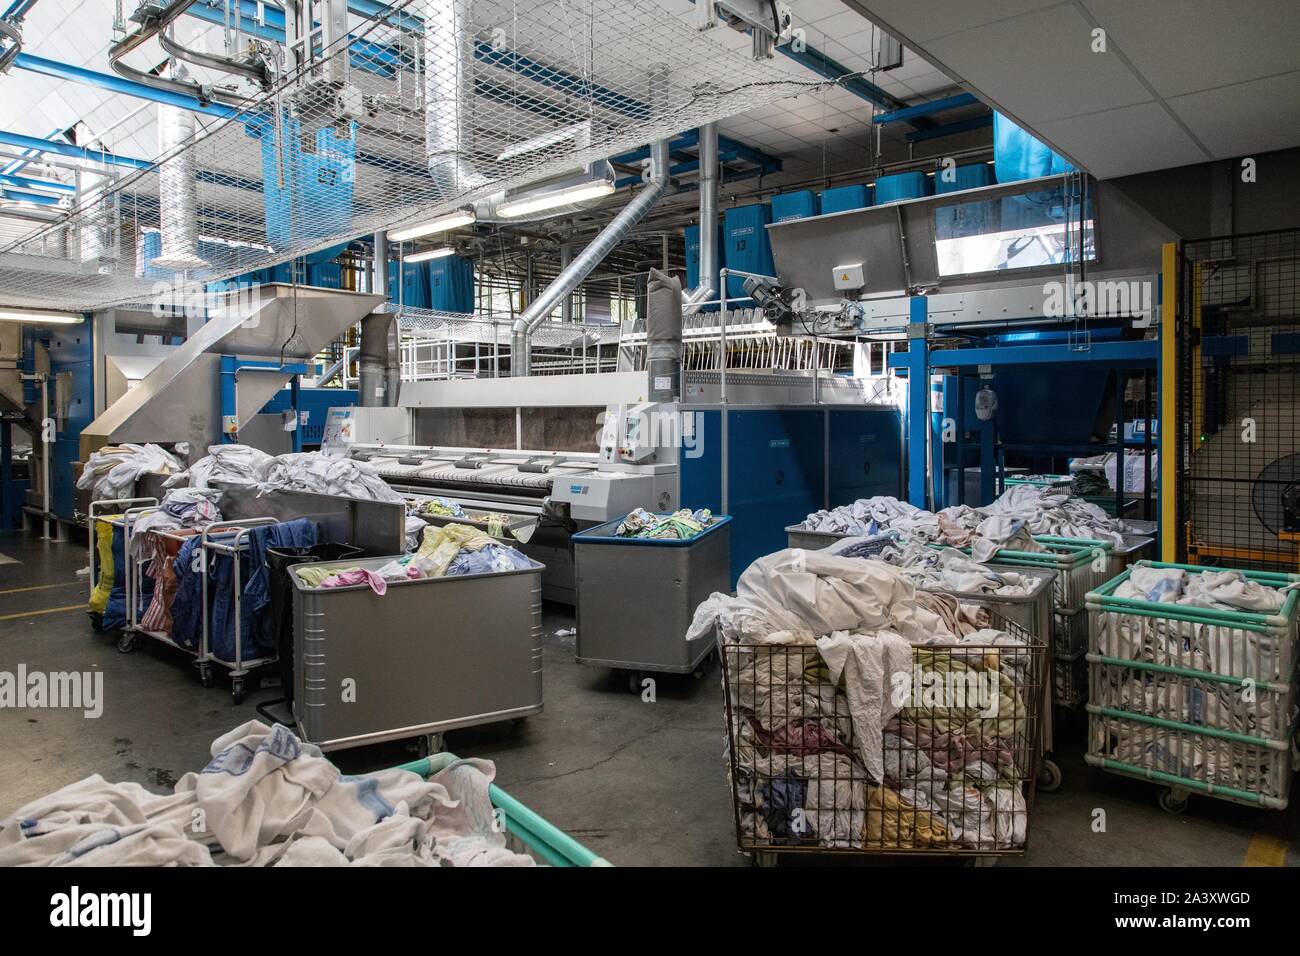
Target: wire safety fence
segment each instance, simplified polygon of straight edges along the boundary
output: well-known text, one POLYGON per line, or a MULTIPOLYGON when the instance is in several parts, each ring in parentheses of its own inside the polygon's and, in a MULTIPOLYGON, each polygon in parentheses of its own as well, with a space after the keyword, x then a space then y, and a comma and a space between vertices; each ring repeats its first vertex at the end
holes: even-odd
POLYGON ((1180 548, 1190 563, 1242 568, 1295 570, 1300 556, 1296 546, 1300 538, 1300 229, 1183 242, 1180 248, 1177 322, 1180 479, 1178 536, 1180 548))

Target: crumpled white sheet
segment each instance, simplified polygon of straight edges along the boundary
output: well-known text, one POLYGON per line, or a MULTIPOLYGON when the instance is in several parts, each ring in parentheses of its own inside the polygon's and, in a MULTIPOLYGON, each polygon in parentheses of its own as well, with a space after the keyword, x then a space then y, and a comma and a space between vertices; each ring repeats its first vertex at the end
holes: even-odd
POLYGON ((271 460, 262 471, 260 483, 263 490, 295 490, 385 502, 391 502, 405 505, 405 499, 388 485, 369 464, 348 458, 329 458, 314 452, 278 456, 271 460))
POLYGON ((409 771, 391 769, 361 776, 344 776, 315 746, 302 742, 283 726, 251 721, 218 738, 211 747, 213 759, 201 772, 185 774, 170 795, 156 795, 133 783, 109 784, 98 774, 28 804, 0 822, 0 865, 411 865, 533 865, 532 859, 506 850, 504 833, 497 832, 487 789, 495 770, 488 761, 457 761, 427 780, 409 771))
POLYGON ((871 631, 889 627, 908 639, 922 640, 926 629, 917 616, 912 584, 900 570, 881 562, 842 557, 825 551, 808 551, 796 548, 779 551, 755 560, 738 579, 735 599, 716 593, 697 608, 685 639, 696 640, 709 634, 716 623, 723 628, 724 637, 733 634, 750 644, 756 634, 761 642, 809 644, 836 631, 871 631))
POLYGON ((183 464, 173 455, 154 443, 140 445, 127 443, 119 446, 111 446, 92 453, 87 460, 76 485, 80 489, 93 488, 92 497, 98 501, 133 497, 135 482, 141 475, 153 473, 169 474, 183 471, 183 464))
POLYGON ((1005 491, 998 499, 979 510, 986 515, 1022 519, 1031 534, 1090 539, 1108 541, 1118 546, 1123 544, 1122 522, 1109 516, 1099 506, 1071 495, 1069 485, 1052 486, 1040 488, 1032 485, 1015 485, 1005 491))
POLYGON ((1159 568, 1136 564, 1131 567, 1129 577, 1115 589, 1115 596, 1123 598, 1132 598, 1159 603, 1174 603, 1185 606, 1246 611, 1261 613, 1272 613, 1282 609, 1287 592, 1298 585, 1275 588, 1263 585, 1234 570, 1208 570, 1201 572, 1190 572, 1176 568, 1159 568))
POLYGON ((869 633, 849 633, 838 631, 817 640, 818 652, 830 671, 832 683, 837 685, 843 682, 853 724, 854 735, 864 766, 874 782, 884 783, 883 728, 902 709, 893 692, 895 674, 910 675, 913 663, 912 645, 896 633, 884 629, 869 633))
POLYGON ((165 483, 166 488, 185 484, 200 489, 211 488, 214 481, 220 481, 227 484, 254 485, 260 481, 260 476, 273 457, 258 449, 240 444, 217 444, 208 447, 208 455, 195 462, 188 471, 175 475, 165 483))

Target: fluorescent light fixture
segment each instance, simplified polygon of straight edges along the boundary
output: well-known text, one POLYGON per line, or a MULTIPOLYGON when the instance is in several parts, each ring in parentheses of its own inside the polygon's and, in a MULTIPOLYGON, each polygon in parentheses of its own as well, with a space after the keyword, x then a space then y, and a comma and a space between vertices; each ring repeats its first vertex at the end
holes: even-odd
POLYGON ((388 237, 391 242, 401 242, 454 229, 473 224, 476 220, 476 213, 471 209, 463 209, 447 215, 419 224, 391 232, 388 237))
POLYGON ((412 263, 447 257, 451 256, 455 254, 455 249, 449 246, 444 246, 426 250, 412 254, 403 256, 404 263, 412 263))
POLYGON ((519 198, 499 204, 498 213, 504 218, 514 218, 556 207, 595 199, 612 194, 615 190, 614 184, 606 179, 519 198))
POLYGON ((83 321, 83 316, 77 313, 57 312, 50 312, 18 308, 10 308, 0 307, 0 321, 4 321, 53 325, 67 325, 78 324, 83 321))

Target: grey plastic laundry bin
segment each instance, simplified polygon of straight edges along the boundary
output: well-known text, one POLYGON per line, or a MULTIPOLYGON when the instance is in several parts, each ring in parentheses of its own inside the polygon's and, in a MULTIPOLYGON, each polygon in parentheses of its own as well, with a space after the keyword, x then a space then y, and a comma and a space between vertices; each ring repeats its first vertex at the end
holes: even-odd
POLYGON ((577 661, 583 664, 632 671, 634 679, 639 671, 686 673, 698 671, 715 646, 706 640, 689 643, 684 638, 696 607, 715 591, 730 592, 730 516, 714 516, 703 532, 688 540, 623 538, 613 535, 622 519, 602 524, 573 536, 577 586, 577 661))
POLYGON ((299 576, 308 567, 342 570, 353 566, 377 570, 392 557, 293 566, 289 570, 294 586, 295 692, 293 710, 303 737, 326 750, 441 733, 448 730, 527 717, 542 710, 541 563, 521 570, 391 582, 382 597, 365 584, 335 588, 310 588, 299 576))

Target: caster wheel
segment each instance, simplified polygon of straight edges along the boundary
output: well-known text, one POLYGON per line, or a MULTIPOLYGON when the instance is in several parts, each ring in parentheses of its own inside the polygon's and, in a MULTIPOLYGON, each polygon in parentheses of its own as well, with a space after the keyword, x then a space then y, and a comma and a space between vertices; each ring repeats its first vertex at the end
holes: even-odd
POLYGON ((211 688, 213 684, 213 677, 211 668, 205 665, 199 667, 199 674, 201 685, 206 688, 211 688))
POLYGON ((1182 814, 1188 807, 1188 796, 1173 789, 1169 789, 1161 792, 1158 799, 1159 806, 1165 811, 1172 814, 1182 814))
POLYGON ((779 858, 776 853, 764 852, 755 852, 751 859, 752 865, 758 868, 776 868, 779 864, 779 858))
POLYGON ((125 633, 118 639, 116 647, 119 652, 125 654, 133 652, 137 648, 138 639, 136 635, 131 633, 125 633))
POLYGON ((1052 760, 1045 758, 1038 771, 1037 788, 1040 792, 1045 792, 1049 793, 1057 791, 1060 787, 1062 782, 1062 773, 1058 765, 1052 760))
POLYGON ((245 689, 242 678, 234 678, 232 681, 232 695, 236 705, 243 703, 245 689))
POLYGON ((996 866, 999 858, 995 856, 977 856, 969 859, 968 866, 975 868, 987 868, 996 866))
POLYGON ((627 686, 629 693, 639 695, 642 689, 641 684, 641 676, 640 672, 634 671, 628 673, 627 680, 627 686))

